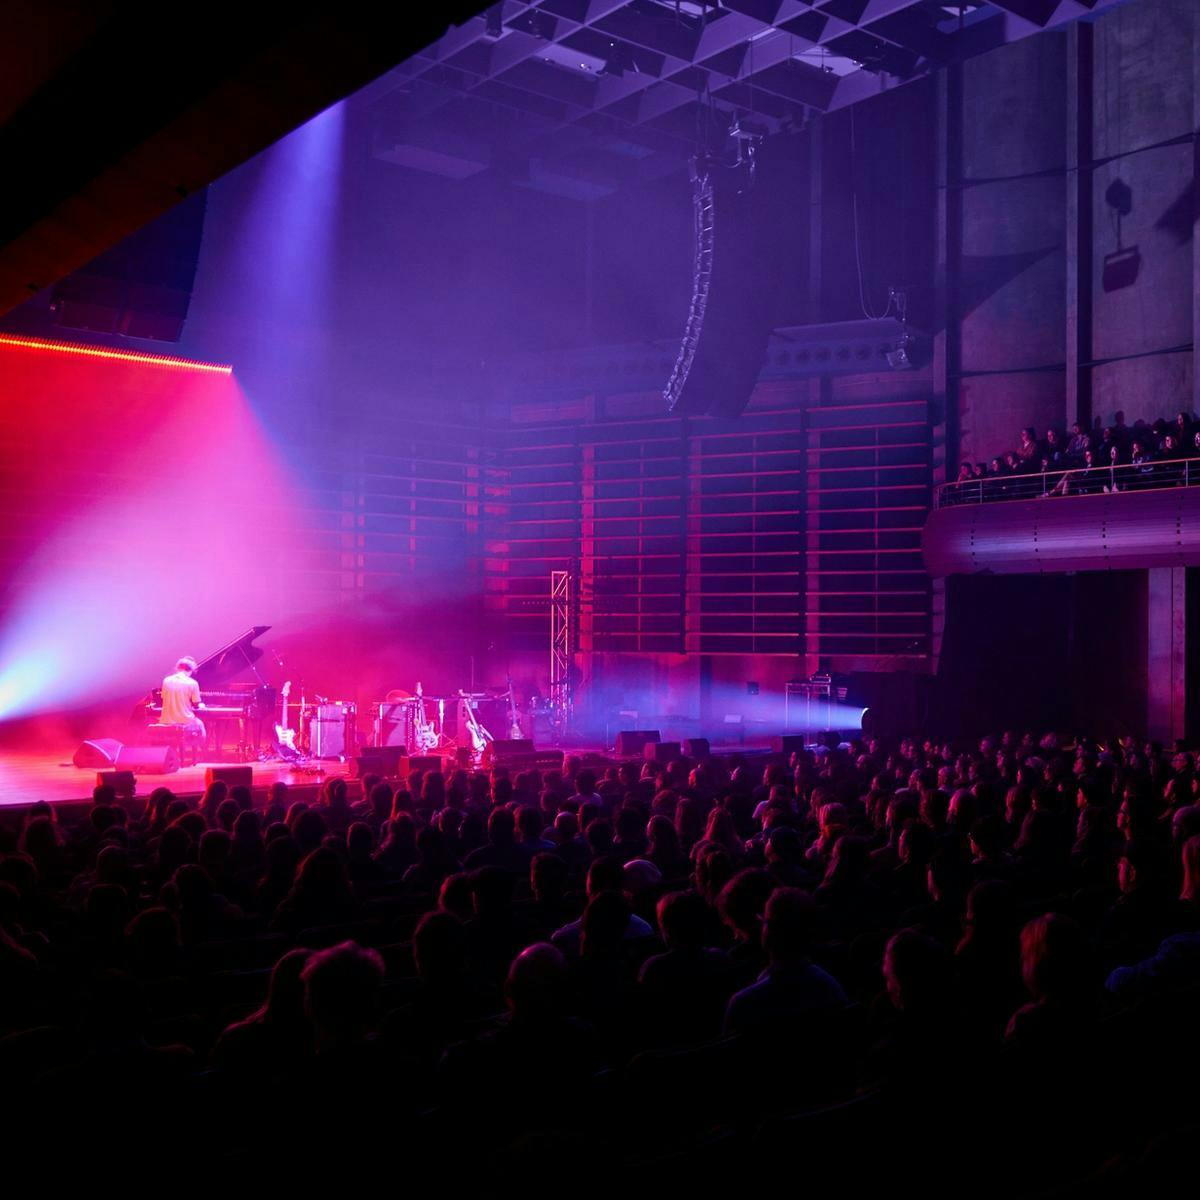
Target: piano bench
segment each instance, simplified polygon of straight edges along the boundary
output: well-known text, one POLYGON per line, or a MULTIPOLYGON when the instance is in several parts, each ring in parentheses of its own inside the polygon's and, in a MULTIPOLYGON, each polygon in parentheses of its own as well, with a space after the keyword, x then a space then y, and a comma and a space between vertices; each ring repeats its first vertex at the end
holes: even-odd
POLYGON ((152 745, 172 745, 177 751, 181 765, 193 765, 199 761, 199 751, 203 739, 197 726, 189 726, 154 723, 147 726, 147 742, 152 745))

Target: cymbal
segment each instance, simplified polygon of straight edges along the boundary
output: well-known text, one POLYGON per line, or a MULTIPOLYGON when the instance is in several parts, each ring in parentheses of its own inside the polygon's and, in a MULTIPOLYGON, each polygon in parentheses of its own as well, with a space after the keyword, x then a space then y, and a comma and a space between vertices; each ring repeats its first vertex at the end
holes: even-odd
POLYGON ((415 699, 414 695, 402 689, 393 689, 386 694, 385 698, 385 702, 390 703, 395 703, 415 699))

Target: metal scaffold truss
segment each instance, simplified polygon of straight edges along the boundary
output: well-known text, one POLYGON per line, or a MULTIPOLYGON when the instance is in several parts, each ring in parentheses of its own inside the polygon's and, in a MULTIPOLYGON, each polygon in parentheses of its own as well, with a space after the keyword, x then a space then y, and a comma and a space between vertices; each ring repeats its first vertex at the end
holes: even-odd
POLYGON ((551 571, 550 584, 550 698, 554 722, 560 730, 569 725, 572 711, 572 663, 574 643, 573 589, 569 570, 551 571))

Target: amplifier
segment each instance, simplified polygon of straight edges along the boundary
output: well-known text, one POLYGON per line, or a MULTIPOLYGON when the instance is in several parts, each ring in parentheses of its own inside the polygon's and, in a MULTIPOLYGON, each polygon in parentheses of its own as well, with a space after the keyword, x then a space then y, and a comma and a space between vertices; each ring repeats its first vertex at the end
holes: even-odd
POLYGON ((347 703, 320 704, 313 709, 309 727, 309 745, 312 756, 321 759, 331 759, 342 758, 353 750, 354 740, 355 705, 347 703))

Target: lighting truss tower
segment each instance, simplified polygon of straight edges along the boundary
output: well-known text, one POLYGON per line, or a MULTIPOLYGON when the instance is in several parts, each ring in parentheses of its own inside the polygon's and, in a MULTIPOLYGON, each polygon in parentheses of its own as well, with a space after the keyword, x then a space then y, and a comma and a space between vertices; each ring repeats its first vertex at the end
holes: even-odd
POLYGON ((560 730, 569 725, 573 701, 571 674, 574 634, 571 575, 568 570, 551 571, 550 584, 550 698, 554 721, 560 730))

